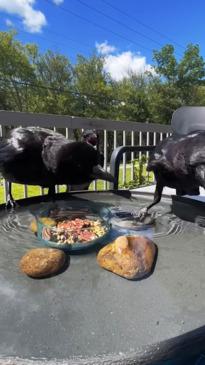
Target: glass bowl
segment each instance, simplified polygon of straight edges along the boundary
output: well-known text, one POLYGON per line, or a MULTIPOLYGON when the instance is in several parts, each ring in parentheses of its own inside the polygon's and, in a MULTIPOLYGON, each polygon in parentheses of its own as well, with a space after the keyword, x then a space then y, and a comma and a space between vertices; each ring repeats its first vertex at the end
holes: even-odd
POLYGON ((56 208, 41 212, 36 218, 37 228, 37 237, 43 244, 49 247, 56 248, 71 252, 78 251, 83 251, 91 248, 99 244, 105 243, 105 239, 111 228, 110 222, 106 213, 105 208, 97 210, 90 209, 83 207, 76 209, 64 209, 54 207, 56 208))

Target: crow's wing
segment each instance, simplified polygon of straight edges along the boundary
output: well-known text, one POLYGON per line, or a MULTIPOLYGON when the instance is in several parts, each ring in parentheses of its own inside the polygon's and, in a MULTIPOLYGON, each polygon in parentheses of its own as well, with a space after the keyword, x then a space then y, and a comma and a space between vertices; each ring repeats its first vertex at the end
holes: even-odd
POLYGON ((43 144, 42 153, 42 159, 47 169, 53 173, 56 173, 59 163, 59 155, 61 150, 63 146, 67 145, 72 141, 70 141, 63 136, 61 135, 55 135, 51 136, 48 136, 45 140, 43 144))
POLYGON ((195 167, 193 166, 204 165, 205 163, 205 132, 198 132, 194 134, 192 134, 193 137, 188 139, 187 142, 187 151, 188 149, 187 158, 188 162, 190 166, 195 167))
POLYGON ((45 139, 49 136, 61 136, 61 135, 51 130, 38 127, 20 127, 11 131, 10 137, 7 141, 15 148, 17 152, 21 152, 25 150, 28 151, 30 150, 41 151, 45 139))
POLYGON ((45 129, 36 127, 28 127, 24 128, 20 127, 11 131, 9 138, 0 141, 0 169, 4 177, 11 181, 16 181, 20 183, 36 184, 41 181, 43 175, 45 175, 47 170, 42 160, 42 151, 44 140, 49 136, 57 135, 56 133, 50 130, 45 129))
POLYGON ((50 130, 36 127, 26 127, 24 128, 20 127, 12 130, 10 134, 9 138, 0 140, 0 169, 4 168, 5 164, 12 164, 16 162, 26 163, 27 162, 31 164, 38 164, 41 159, 41 155, 43 143, 46 137, 53 134, 54 132, 50 130))
POLYGON ((165 169, 170 172, 179 173, 183 173, 187 174, 190 167, 196 166, 205 162, 205 132, 199 132, 191 133, 185 136, 176 136, 170 137, 163 141, 156 147, 151 156, 148 165, 148 170, 165 169))
POLYGON ((5 161, 9 160, 11 156, 15 153, 15 148, 10 144, 8 140, 1 137, 0 140, 0 165, 5 161))
POLYGON ((169 137, 156 146, 154 150, 151 154, 148 162, 147 169, 149 171, 154 171, 160 169, 164 169, 168 171, 173 171, 173 155, 174 145, 173 138, 169 137))

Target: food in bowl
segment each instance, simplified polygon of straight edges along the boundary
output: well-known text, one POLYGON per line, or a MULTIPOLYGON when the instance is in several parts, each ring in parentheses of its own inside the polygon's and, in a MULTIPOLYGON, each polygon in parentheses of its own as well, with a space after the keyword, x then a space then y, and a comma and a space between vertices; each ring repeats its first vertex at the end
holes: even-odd
POLYGON ((96 239, 101 237, 107 232, 107 228, 105 224, 102 220, 98 219, 78 218, 73 219, 69 219, 57 220, 55 226, 43 226, 42 231, 42 239, 47 241, 51 241, 56 243, 60 245, 72 245, 76 243, 80 243, 85 244, 96 239))

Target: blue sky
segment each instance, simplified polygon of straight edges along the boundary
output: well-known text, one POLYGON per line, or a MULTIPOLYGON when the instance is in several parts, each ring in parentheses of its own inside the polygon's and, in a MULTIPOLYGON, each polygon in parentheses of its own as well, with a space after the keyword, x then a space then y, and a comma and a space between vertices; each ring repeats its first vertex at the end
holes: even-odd
POLYGON ((176 57, 180 58, 187 44, 191 42, 200 45, 201 53, 205 59, 204 25, 205 21, 205 0, 149 0, 145 1, 131 0, 36 0, 0 0, 0 30, 8 30, 11 26, 19 30, 18 38, 24 42, 33 42, 39 45, 40 50, 44 51, 48 48, 66 55, 74 63, 77 54, 90 55, 95 51, 103 53, 105 57, 107 70, 113 74, 113 78, 119 79, 126 69, 140 70, 149 68, 152 63, 152 49, 159 49, 168 42, 176 46, 176 57))

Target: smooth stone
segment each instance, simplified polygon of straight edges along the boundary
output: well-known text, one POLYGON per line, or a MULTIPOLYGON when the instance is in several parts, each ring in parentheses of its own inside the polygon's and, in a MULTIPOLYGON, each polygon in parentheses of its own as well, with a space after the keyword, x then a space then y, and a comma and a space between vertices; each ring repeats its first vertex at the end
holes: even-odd
POLYGON ((36 248, 28 251, 21 259, 19 264, 21 271, 31 277, 36 278, 41 278, 56 274, 58 272, 62 269, 65 263, 66 259, 66 254, 61 250, 49 248, 36 248))
POLYGON ((99 265, 103 268, 123 277, 127 279, 138 279, 147 276, 151 273, 155 259, 157 250, 156 246, 151 240, 144 236, 130 235, 126 236, 121 236, 111 243, 102 248, 99 252, 97 256, 97 261, 99 265))

